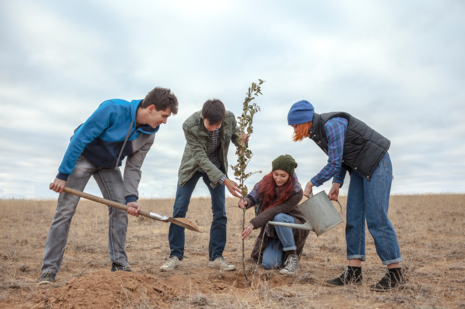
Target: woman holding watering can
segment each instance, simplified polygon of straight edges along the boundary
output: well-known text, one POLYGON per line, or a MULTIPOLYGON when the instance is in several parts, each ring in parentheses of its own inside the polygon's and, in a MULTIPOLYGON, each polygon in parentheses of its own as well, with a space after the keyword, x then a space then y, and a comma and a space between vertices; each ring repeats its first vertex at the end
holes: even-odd
POLYGON ((387 215, 392 178, 392 165, 388 152, 390 141, 361 121, 347 113, 341 112, 335 112, 319 114, 314 113, 314 107, 308 101, 302 100, 292 105, 288 115, 288 124, 294 128, 293 141, 300 141, 307 137, 313 140, 329 157, 327 165, 314 177, 307 183, 303 195, 308 197, 311 192, 313 186, 319 186, 333 177, 332 187, 328 195, 333 200, 337 200, 340 188, 343 184, 346 172, 350 172, 350 180, 347 203, 347 222, 346 229, 347 257, 349 265, 340 276, 326 282, 332 286, 341 286, 352 283, 357 284, 362 282, 361 262, 366 260, 365 251, 365 220, 375 243, 377 253, 384 265, 388 265, 386 275, 377 283, 371 286, 372 291, 386 291, 405 283, 400 264, 402 260, 396 234, 387 215))
POLYGON ((298 260, 303 250, 309 231, 287 227, 266 225, 269 221, 273 221, 302 224, 307 221, 303 213, 298 205, 304 195, 300 184, 294 171, 297 166, 297 164, 291 155, 282 155, 272 161, 272 172, 262 178, 263 179, 255 185, 253 190, 244 198, 239 200, 238 206, 242 208, 246 207, 248 209, 254 206, 256 215, 245 228, 242 233, 243 239, 247 238, 251 233, 253 229, 261 228, 260 233, 256 240, 251 256, 255 260, 262 261, 262 266, 267 269, 282 267, 280 274, 295 274, 299 268, 298 260))

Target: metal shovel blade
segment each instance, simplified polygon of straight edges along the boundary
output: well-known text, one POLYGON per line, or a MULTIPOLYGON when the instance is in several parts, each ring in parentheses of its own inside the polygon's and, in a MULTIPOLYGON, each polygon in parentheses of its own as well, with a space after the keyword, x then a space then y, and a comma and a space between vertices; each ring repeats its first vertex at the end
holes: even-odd
POLYGON ((187 219, 183 218, 171 218, 171 217, 167 220, 170 222, 177 225, 196 232, 202 233, 200 229, 197 226, 187 219))
MULTIPOLYGON (((202 233, 196 225, 190 221, 184 218, 173 218, 156 214, 152 212, 149 212, 144 210, 140 210, 139 215, 140 215, 156 220, 168 223, 169 222, 180 226, 193 231, 197 232, 202 233)), ((127 211, 129 207, 126 205, 96 196, 76 190, 71 188, 65 187, 63 191, 67 193, 71 194, 88 199, 92 201, 113 207, 123 210, 127 211)))

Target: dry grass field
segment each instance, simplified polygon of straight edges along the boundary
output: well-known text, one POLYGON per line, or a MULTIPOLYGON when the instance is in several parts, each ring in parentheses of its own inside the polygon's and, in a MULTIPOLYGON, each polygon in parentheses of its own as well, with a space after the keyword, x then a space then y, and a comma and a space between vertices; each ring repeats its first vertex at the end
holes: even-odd
MULTIPOLYGON (((248 289, 243 278, 241 260, 241 211, 235 207, 236 199, 227 199, 228 227, 228 240, 224 256, 239 268, 233 272, 223 272, 207 268, 209 230, 211 215, 209 198, 197 198, 192 200, 187 218, 197 224, 204 233, 200 234, 186 231, 186 252, 182 268, 170 273, 160 273, 159 268, 168 257, 168 224, 144 218, 130 218, 127 241, 127 251, 133 272, 111 273, 107 249, 108 212, 105 206, 82 200, 74 217, 62 266, 55 283, 44 288, 37 288, 36 281, 39 276, 44 244, 56 205, 55 200, 0 200, 0 308, 156 308, 160 307, 189 308, 193 307, 254 308, 465 308, 465 194, 391 196, 390 217, 398 234, 407 282, 403 288, 386 293, 372 292, 368 287, 384 275, 385 270, 376 254, 372 238, 367 232, 367 262, 363 264, 364 285, 339 288, 325 287, 322 282, 339 274, 346 266, 344 228, 342 224, 318 238, 313 232, 309 237, 300 264, 300 273, 293 277, 281 276, 277 270, 267 271, 259 266, 255 272, 255 264, 248 258, 258 231, 254 232, 246 242, 246 269, 253 281, 253 286, 248 289)), ((144 209, 167 215, 171 215, 173 200, 163 199, 140 200, 144 209)), ((254 216, 251 209, 246 216, 254 216)), ((345 197, 340 202, 345 206, 345 197)))

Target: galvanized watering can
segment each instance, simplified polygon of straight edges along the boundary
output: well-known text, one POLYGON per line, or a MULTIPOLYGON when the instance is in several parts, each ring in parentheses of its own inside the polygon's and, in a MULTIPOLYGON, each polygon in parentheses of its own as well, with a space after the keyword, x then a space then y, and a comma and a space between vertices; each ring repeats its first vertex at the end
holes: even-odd
POLYGON ((342 218, 333 205, 325 191, 321 191, 315 195, 310 195, 310 198, 301 204, 300 207, 307 220, 306 224, 296 224, 272 221, 268 222, 268 224, 306 230, 313 231, 319 236, 343 222, 342 218))

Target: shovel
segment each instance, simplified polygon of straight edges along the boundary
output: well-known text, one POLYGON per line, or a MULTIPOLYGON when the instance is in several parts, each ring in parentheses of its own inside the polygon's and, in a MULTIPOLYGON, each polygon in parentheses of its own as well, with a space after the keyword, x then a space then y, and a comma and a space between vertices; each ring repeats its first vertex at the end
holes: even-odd
MULTIPOLYGON (((150 218, 156 220, 168 223, 169 222, 185 228, 197 232, 201 232, 199 228, 194 224, 188 220, 184 218, 173 218, 161 215, 151 212, 140 210, 139 215, 150 218)), ((96 196, 76 190, 71 188, 65 187, 63 191, 67 193, 82 197, 95 202, 103 204, 123 210, 127 211, 129 207, 123 204, 109 200, 96 196)))

